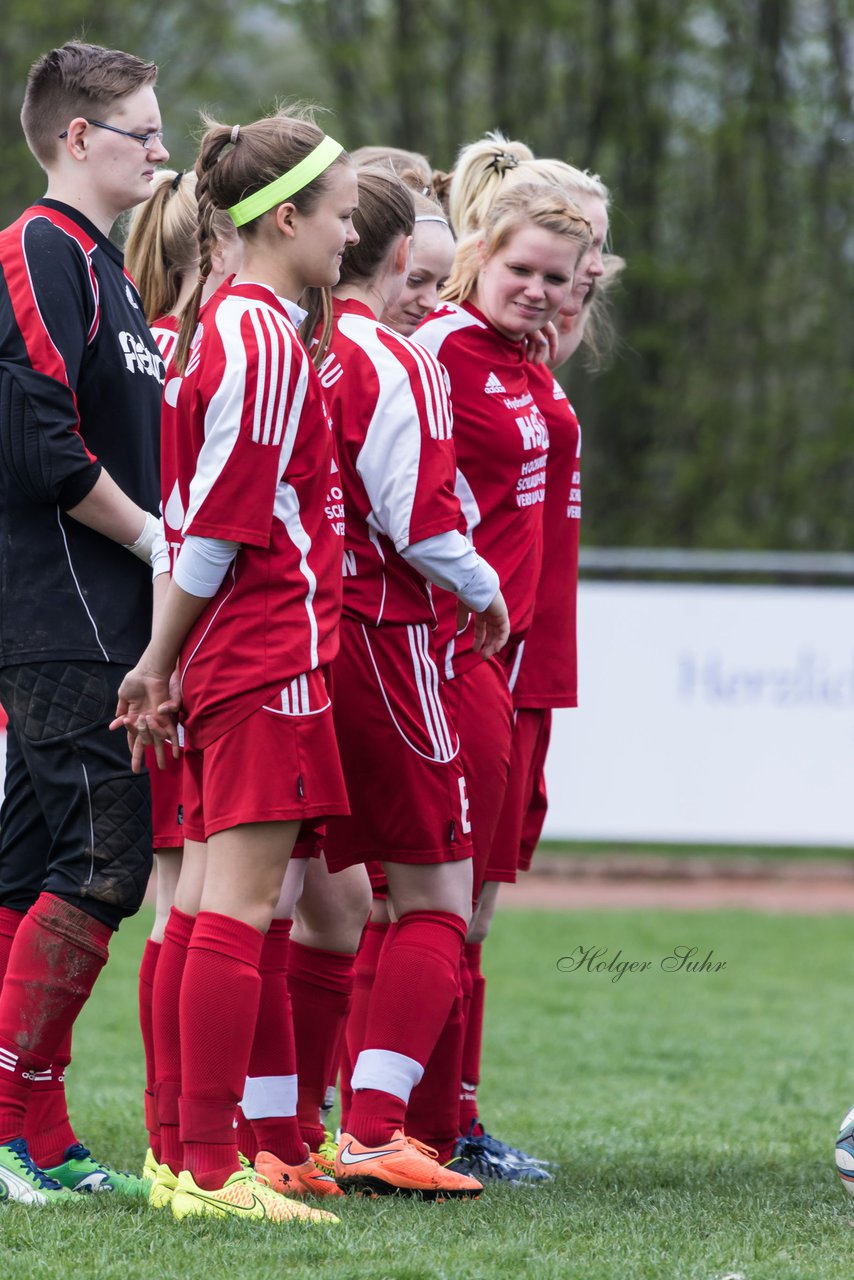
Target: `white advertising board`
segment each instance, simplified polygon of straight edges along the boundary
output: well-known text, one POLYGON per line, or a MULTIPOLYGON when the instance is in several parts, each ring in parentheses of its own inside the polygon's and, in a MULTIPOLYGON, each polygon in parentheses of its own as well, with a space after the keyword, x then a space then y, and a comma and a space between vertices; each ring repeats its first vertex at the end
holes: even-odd
MULTIPOLYGON (((854 846, 854 589, 584 582, 579 586, 580 709, 556 711, 547 771, 549 807, 544 836, 559 839, 854 846)), ((5 757, 5 734, 0 733, 0 773, 5 757)))
POLYGON ((579 597, 580 709, 556 711, 547 774, 550 807, 544 834, 549 838, 854 846, 854 589, 582 582, 579 597))

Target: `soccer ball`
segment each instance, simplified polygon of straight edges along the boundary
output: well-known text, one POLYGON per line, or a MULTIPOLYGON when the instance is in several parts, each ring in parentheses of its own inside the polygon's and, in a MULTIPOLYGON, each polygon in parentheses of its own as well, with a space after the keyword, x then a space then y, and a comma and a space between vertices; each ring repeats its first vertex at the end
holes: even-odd
POLYGON ((852 1107, 842 1120, 837 1138, 835 1152, 836 1167, 840 1178, 847 1191, 854 1197, 854 1107, 852 1107))

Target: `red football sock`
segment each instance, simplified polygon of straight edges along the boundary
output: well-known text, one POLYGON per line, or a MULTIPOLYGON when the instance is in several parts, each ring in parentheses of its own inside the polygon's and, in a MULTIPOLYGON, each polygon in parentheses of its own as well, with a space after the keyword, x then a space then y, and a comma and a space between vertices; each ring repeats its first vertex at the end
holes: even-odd
POLYGON ((380 954, 393 927, 387 923, 369 921, 365 926, 355 961, 352 995, 340 1055, 340 1077, 341 1123, 342 1130, 349 1131, 349 1114, 352 1101, 351 1074, 363 1042, 370 996, 374 985, 380 954))
POLYGON ((437 1150, 439 1163, 445 1164, 450 1160, 459 1131, 459 1084, 461 1073, 464 1032, 463 1001, 461 984, 446 1022, 428 1062, 422 1080, 413 1090, 406 1113, 405 1130, 408 1135, 426 1143, 437 1150))
POLYGON ((155 1069, 154 1097, 160 1137, 160 1159, 177 1175, 185 1166, 180 1134, 179 1099, 181 1092, 181 1052, 179 1014, 180 991, 187 957, 187 950, 196 919, 173 906, 166 924, 152 988, 152 1028, 155 1069))
POLYGON ((154 1092, 156 1076, 154 1049, 152 1006, 154 977, 162 945, 150 938, 146 941, 140 965, 138 990, 140 1026, 144 1050, 146 1073, 146 1085, 144 1097, 145 1122, 149 1137, 149 1145, 156 1160, 160 1162, 160 1138, 154 1092))
POLYGON ((259 1149, 257 1141, 251 1122, 247 1120, 243 1112, 242 1107, 238 1106, 236 1116, 237 1120, 236 1139, 239 1152, 253 1164, 259 1149))
POLYGON ((328 1082, 334 1078, 334 1060, 349 1007, 354 975, 354 955, 304 946, 291 940, 288 959, 288 985, 292 1007, 298 1083, 297 1115, 302 1139, 314 1153, 324 1141, 324 1129, 320 1116, 328 1082))
POLYGON ((458 992, 460 956, 466 932, 465 920, 452 913, 436 911, 415 911, 402 916, 383 949, 370 1002, 363 1047, 355 1063, 352 1078, 353 1098, 349 1118, 349 1131, 366 1146, 378 1146, 390 1139, 395 1129, 403 1129, 410 1093, 421 1078, 458 992))
POLYGON ((5 1069, 0 1080, 0 1144, 22 1136, 33 1077, 48 1072, 59 1050, 69 1036, 74 1022, 87 999, 107 957, 112 929, 52 894, 42 893, 19 926, 10 951, 0 999, 0 1063, 5 1069))
POLYGON ((20 924, 24 920, 25 913, 13 910, 9 908, 0 907, 0 989, 1 989, 14 937, 20 924))
POLYGON ((65 1073, 71 1059, 71 1044, 72 1034, 70 1029, 63 1042, 54 1053, 52 1063, 48 1072, 33 1082, 25 1119, 24 1134, 32 1158, 40 1168, 51 1168, 63 1162, 66 1149, 77 1141, 68 1116, 65 1088, 65 1073))
POLYGON ((263 945, 259 967, 262 985, 256 1025, 240 1109, 251 1123, 259 1151, 268 1151, 287 1164, 298 1165, 305 1161, 306 1154, 297 1119, 297 1072, 292 1013, 287 978, 291 919, 273 919, 263 945))
POLYGON ((482 944, 468 944, 464 950, 466 968, 471 980, 472 993, 467 1012, 463 1050, 460 1096, 459 1125, 461 1134, 480 1134, 484 1132, 478 1116, 477 1089, 480 1079, 481 1054, 485 996, 485 980, 481 971, 481 958, 482 944))
POLYGON ((211 1190, 221 1187, 229 1175, 240 1169, 234 1122, 247 1074, 262 985, 259 967, 265 937, 260 931, 236 919, 202 910, 197 917, 188 949, 179 1005, 182 1069, 180 1112, 185 1164, 201 1187, 211 1190))

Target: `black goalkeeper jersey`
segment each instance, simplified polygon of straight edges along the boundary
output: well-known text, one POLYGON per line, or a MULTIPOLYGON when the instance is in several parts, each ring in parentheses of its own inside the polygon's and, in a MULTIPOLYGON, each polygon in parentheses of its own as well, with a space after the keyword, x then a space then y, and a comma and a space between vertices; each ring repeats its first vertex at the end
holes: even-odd
POLYGON ((39 661, 83 658, 133 665, 147 642, 151 623, 151 569, 121 546, 66 515, 93 487, 103 466, 124 492, 147 511, 159 511, 159 415, 164 366, 145 320, 136 288, 124 269, 122 254, 94 225, 69 206, 45 198, 0 234, 0 666, 39 661))

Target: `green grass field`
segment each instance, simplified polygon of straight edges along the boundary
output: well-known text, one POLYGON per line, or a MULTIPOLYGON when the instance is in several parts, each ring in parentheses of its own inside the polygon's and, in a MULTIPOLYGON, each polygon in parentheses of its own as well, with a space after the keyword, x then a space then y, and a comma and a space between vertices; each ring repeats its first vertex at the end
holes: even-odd
MULTIPOLYGON (((0 1211, 0 1274, 4 1280, 149 1280, 262 1280, 279 1275, 335 1280, 522 1280, 628 1280, 737 1275, 747 1280, 849 1280, 854 1208, 833 1173, 832 1140, 841 1115, 854 1100, 854 1068, 847 1056, 854 919, 773 917, 739 913, 539 913, 507 909, 500 915, 485 953, 490 981, 482 1111, 497 1134, 562 1163, 556 1181, 546 1188, 492 1188, 476 1203, 435 1205, 393 1200, 343 1202, 340 1227, 253 1230, 241 1223, 177 1224, 166 1214, 93 1197, 73 1213, 4 1205, 0 1211), (660 963, 682 946, 726 965, 719 972, 663 972, 660 963), (648 962, 649 968, 622 974, 574 967, 578 947, 604 949, 600 962, 648 962)), ((141 918, 122 930, 109 966, 80 1022, 70 1086, 77 1129, 97 1153, 122 1166, 139 1166, 144 1153, 141 1100, 142 1054, 135 1018, 135 967, 147 921, 141 918)))

